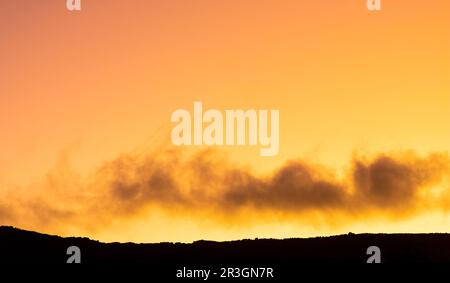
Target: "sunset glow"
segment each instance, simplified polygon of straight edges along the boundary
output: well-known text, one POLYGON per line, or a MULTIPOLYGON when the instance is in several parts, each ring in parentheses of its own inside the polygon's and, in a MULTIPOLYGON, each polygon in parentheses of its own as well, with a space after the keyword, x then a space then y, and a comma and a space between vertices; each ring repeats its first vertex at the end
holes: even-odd
POLYGON ((60 235, 82 235, 105 241, 134 241, 145 242, 176 241, 187 242, 200 239, 223 240, 262 237, 284 238, 357 232, 450 232, 450 0, 384 0, 381 12, 368 11, 364 1, 254 0, 229 1, 207 0, 128 0, 106 1, 84 0, 81 11, 68 11, 64 0, 0 0, 0 224, 60 235), (176 146, 171 143, 172 113, 178 109, 192 110, 195 101, 201 101, 206 109, 279 109, 279 145, 276 154, 262 156, 260 143, 256 146, 176 146))

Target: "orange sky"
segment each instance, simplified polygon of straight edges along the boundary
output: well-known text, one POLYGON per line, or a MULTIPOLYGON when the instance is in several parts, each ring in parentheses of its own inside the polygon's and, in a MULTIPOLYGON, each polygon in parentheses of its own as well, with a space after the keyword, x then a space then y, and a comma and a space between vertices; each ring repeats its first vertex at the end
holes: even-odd
MULTIPOLYGON (((369 12, 362 0, 321 1, 291 0, 195 1, 173 0, 165 1, 131 0, 100 1, 82 0, 82 12, 68 12, 64 0, 0 0, 0 191, 32 187, 45 181, 46 174, 58 165, 61 156, 67 156, 72 171, 87 177, 104 163, 125 153, 155 150, 167 142, 171 128, 170 114, 179 107, 191 110, 193 101, 202 101, 205 108, 226 109, 280 109, 280 154, 274 158, 259 157, 259 147, 223 148, 232 161, 247 165, 257 172, 270 172, 290 159, 298 158, 325 165, 335 170, 347 170, 355 153, 373 157, 381 152, 412 150, 422 156, 435 152, 449 152, 450 141, 450 2, 446 0, 383 0, 382 12, 369 12)), ((273 229, 269 225, 244 232, 199 228, 186 237, 180 236, 176 240, 194 239, 199 235, 223 239, 259 234, 269 236, 273 229)), ((137 218, 137 224, 119 223, 118 228, 129 224, 141 237, 107 231, 94 234, 104 239, 160 240, 164 235, 154 236, 146 230, 145 218, 137 218)), ((275 236, 295 234, 297 230, 287 221, 275 236)), ((411 231, 417 224, 393 224, 392 229, 411 231)), ((178 226, 167 220, 160 224, 173 234, 178 226)), ((306 227, 310 234, 322 232, 306 227)), ((342 231, 336 228, 322 233, 330 233, 342 231)), ((425 230, 435 231, 441 223, 425 230)))

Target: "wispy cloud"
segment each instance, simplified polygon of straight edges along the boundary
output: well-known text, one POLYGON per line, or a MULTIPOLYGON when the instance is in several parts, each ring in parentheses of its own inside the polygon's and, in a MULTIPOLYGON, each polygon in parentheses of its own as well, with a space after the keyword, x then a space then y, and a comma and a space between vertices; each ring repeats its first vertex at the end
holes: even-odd
POLYGON ((0 223, 38 230, 63 232, 66 227, 77 227, 81 229, 101 229, 108 226, 113 220, 125 222, 140 216, 142 211, 154 208, 176 214, 200 214, 204 217, 214 218, 219 216, 227 221, 245 223, 245 212, 266 212, 287 215, 299 215, 306 213, 327 216, 330 212, 342 214, 348 222, 361 217, 370 217, 378 213, 392 217, 412 217, 430 209, 446 210, 449 203, 449 185, 450 159, 447 153, 433 153, 423 158, 412 152, 389 154, 381 154, 370 159, 351 158, 349 169, 342 178, 326 167, 303 160, 290 161, 280 168, 263 175, 254 174, 251 169, 233 164, 216 151, 202 151, 186 157, 175 148, 156 154, 124 155, 105 163, 88 178, 84 180, 70 171, 64 162, 60 162, 41 185, 34 185, 27 189, 0 195, 0 223))

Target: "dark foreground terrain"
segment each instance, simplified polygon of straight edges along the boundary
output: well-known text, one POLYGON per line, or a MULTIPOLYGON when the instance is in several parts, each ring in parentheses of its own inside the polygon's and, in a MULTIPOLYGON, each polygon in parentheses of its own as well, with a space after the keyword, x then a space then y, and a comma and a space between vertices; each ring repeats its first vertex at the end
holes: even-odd
POLYGON ((103 243, 85 238, 64 238, 2 226, 0 230, 0 263, 66 263, 69 257, 66 250, 71 246, 77 246, 81 250, 81 263, 108 263, 183 264, 242 264, 249 263, 253 264, 314 263, 365 263, 370 256, 366 254, 368 246, 378 246, 381 251, 381 261, 385 263, 404 263, 411 262, 416 263, 431 262, 450 263, 450 234, 352 234, 328 237, 285 239, 281 240, 269 239, 261 239, 224 242, 198 241, 190 244, 174 243, 141 244, 129 243, 103 243))

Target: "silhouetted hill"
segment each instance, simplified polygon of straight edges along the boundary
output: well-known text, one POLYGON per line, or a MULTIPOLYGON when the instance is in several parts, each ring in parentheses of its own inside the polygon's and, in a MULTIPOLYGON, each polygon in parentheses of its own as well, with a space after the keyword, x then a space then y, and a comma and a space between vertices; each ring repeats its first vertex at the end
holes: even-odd
POLYGON ((450 234, 352 234, 326 237, 285 239, 281 240, 271 239, 261 239, 224 242, 198 241, 190 244, 176 243, 143 244, 127 243, 104 243, 86 238, 64 238, 2 226, 0 230, 0 263, 16 263, 20 262, 35 263, 66 263, 68 256, 65 252, 70 245, 80 247, 82 263, 163 263, 185 264, 206 263, 210 264, 227 263, 241 264, 246 263, 258 264, 275 263, 365 263, 368 257, 365 252, 369 246, 378 246, 381 250, 382 262, 441 262, 450 263, 450 234))

